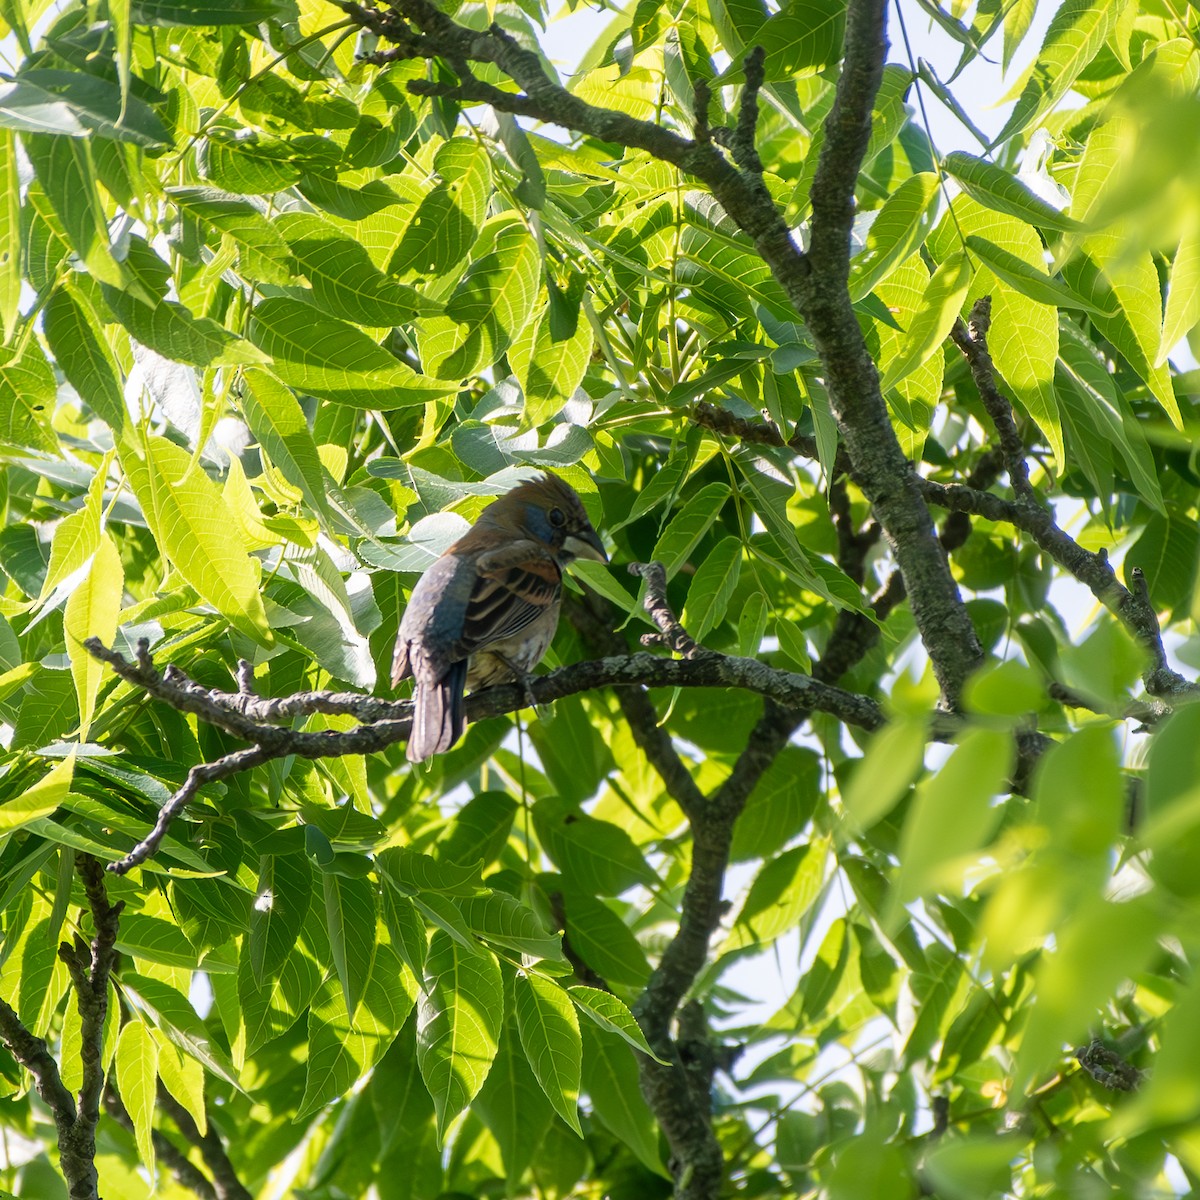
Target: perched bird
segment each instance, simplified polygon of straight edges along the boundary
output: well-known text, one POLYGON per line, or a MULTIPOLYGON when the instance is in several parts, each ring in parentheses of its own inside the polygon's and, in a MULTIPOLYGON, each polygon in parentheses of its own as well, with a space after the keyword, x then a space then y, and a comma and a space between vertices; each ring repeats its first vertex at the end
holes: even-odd
POLYGON ((520 484, 487 506, 471 529, 451 547, 419 579, 401 621, 392 667, 393 686, 411 674, 415 681, 414 720, 406 755, 416 763, 449 749, 461 735, 465 721, 463 691, 523 679, 542 658, 553 639, 559 618, 563 569, 578 557, 607 562, 607 556, 577 493, 562 480, 549 473, 520 484))

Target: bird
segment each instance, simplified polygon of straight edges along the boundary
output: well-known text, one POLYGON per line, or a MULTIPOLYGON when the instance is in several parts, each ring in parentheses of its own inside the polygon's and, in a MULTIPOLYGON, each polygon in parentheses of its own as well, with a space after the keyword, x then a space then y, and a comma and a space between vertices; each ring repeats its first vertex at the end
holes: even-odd
POLYGON ((393 687, 411 675, 415 682, 413 724, 405 755, 415 764, 447 750, 460 738, 465 723, 464 692, 507 682, 523 682, 554 639, 561 603, 563 570, 579 557, 606 563, 608 558, 577 493, 560 478, 548 472, 517 485, 485 507, 470 530, 439 557, 418 580, 400 624, 392 666, 393 687))

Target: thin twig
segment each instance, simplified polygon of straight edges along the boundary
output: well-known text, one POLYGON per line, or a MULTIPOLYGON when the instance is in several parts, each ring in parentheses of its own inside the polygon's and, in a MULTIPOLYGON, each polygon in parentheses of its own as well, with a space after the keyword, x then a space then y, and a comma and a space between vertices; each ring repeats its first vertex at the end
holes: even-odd
POLYGON ((1030 482, 1025 447, 1017 427, 1011 402, 998 388, 995 369, 988 346, 987 336, 991 320, 991 296, 987 295, 976 300, 966 323, 961 317, 956 320, 950 336, 964 356, 985 408, 997 432, 1012 486, 1018 500, 1037 507, 1041 504, 1030 482))

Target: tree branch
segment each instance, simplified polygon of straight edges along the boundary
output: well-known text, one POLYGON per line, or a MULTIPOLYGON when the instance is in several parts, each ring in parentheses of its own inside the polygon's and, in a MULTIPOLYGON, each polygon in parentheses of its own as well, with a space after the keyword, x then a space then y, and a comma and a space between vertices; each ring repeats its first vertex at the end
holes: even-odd
POLYGON ((187 1142, 197 1147, 212 1176, 212 1184, 217 1200, 253 1200, 252 1194, 241 1182, 229 1157, 223 1142, 210 1120, 206 1132, 202 1134, 191 1115, 162 1084, 160 1079, 157 1091, 157 1103, 169 1116, 187 1142))
MULTIPOLYGON (((178 710, 191 713, 255 744, 194 768, 160 812, 153 830, 109 870, 122 875, 157 852, 175 819, 205 785, 288 755, 311 759, 375 753, 409 737, 412 718, 371 720, 384 712, 411 714, 411 705, 342 693, 303 693, 276 700, 202 689, 177 668, 158 672, 145 645, 139 644, 136 663, 91 639, 84 645, 121 677, 178 710), (286 712, 292 717, 309 713, 348 713, 368 722, 349 730, 301 731, 276 727, 243 716, 245 712, 286 712)), ((671 659, 640 653, 575 664, 519 684, 497 686, 467 696, 466 711, 471 721, 521 710, 533 699, 538 705, 609 685, 621 689, 659 687, 704 687, 737 688, 757 692, 790 709, 828 712, 849 724, 875 730, 886 718, 876 701, 806 676, 773 668, 752 658, 729 656, 698 648, 689 658, 671 659)), ((673 794, 685 809, 698 800, 682 781, 687 769, 671 765, 661 743, 665 737, 646 734, 641 747, 674 789, 673 794)), ((641 710, 635 718, 642 729, 656 727, 641 710)), ((647 589, 647 599, 654 603, 658 592, 647 589)), ((625 703, 639 705, 639 701, 625 697, 625 703)))
POLYGON ((1011 402, 999 389, 987 339, 991 318, 991 299, 990 295, 980 297, 972 307, 968 323, 958 317, 951 331, 951 337, 965 358, 984 405, 1000 439, 1000 446, 1013 489, 1018 501, 1037 507, 1041 504, 1030 482, 1025 447, 1017 428, 1011 402))
POLYGON ((917 625, 948 707, 956 707, 964 680, 982 663, 982 651, 922 497, 917 479, 898 444, 881 392, 879 377, 858 324, 847 286, 856 181, 869 143, 872 108, 881 78, 886 48, 886 0, 852 0, 848 6, 843 67, 811 190, 812 216, 808 260, 812 272, 788 291, 810 330, 825 370, 830 399, 857 482, 872 505, 901 571, 917 625))
POLYGON ((74 1099, 62 1081, 58 1066, 45 1041, 35 1035, 24 1025, 16 1011, 8 1002, 0 997, 0 1039, 16 1061, 32 1076, 36 1090, 48 1107, 55 1122, 58 1143, 61 1147, 74 1125, 77 1113, 74 1099))
POLYGON ((963 485, 938 483, 923 478, 919 486, 928 502, 951 511, 980 516, 992 521, 1010 524, 1028 534, 1042 550, 1092 592, 1096 599, 1113 613, 1148 654, 1150 662, 1142 677, 1148 694, 1168 700, 1200 694, 1200 688, 1169 667, 1155 610, 1141 568, 1131 568, 1129 589, 1118 580, 1105 552, 1094 553, 1086 550, 1057 525, 1051 513, 1043 508, 1015 503, 998 496, 963 485))
POLYGON ((681 906, 679 925, 633 1010, 654 1052, 669 1062, 666 1066, 642 1055, 639 1060, 641 1088, 678 1161, 676 1196, 690 1200, 714 1200, 720 1194, 725 1159, 711 1122, 711 1098, 682 1059, 671 1029, 682 1001, 707 961, 709 943, 725 910, 723 888, 735 823, 751 792, 796 728, 804 714, 786 711, 768 700, 765 710, 729 777, 707 800, 692 823, 692 863, 681 906))
POLYGON ((71 1200, 90 1200, 97 1195, 98 1181, 95 1165, 96 1144, 95 1137, 105 1079, 103 1056, 104 1028, 108 1010, 108 981, 117 956, 115 946, 124 902, 109 903, 103 866, 92 855, 82 854, 76 858, 76 869, 84 887, 94 931, 90 944, 77 934, 72 943, 61 943, 58 953, 72 980, 81 1027, 80 1054, 83 1078, 78 1098, 77 1114, 67 1133, 59 1132, 60 1160, 71 1200))

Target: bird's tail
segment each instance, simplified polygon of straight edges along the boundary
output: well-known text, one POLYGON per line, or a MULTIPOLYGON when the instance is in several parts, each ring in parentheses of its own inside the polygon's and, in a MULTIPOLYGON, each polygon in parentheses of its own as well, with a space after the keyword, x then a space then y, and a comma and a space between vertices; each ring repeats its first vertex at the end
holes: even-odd
POLYGON ((452 664, 444 678, 429 681, 418 679, 415 691, 413 725, 406 751, 407 760, 417 763, 450 749, 462 734, 465 722, 464 694, 468 663, 464 660, 452 664))

